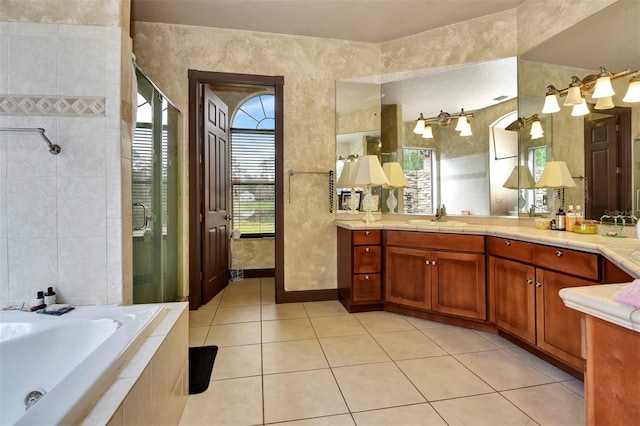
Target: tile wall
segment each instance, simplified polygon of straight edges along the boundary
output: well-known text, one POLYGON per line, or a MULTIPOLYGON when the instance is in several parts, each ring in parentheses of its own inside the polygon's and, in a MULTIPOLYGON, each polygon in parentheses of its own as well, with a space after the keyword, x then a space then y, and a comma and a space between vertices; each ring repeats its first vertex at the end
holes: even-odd
POLYGON ((63 149, 59 155, 52 156, 38 133, 0 132, 0 306, 31 301, 38 291, 53 286, 62 302, 77 304, 113 304, 122 302, 123 260, 122 252, 121 129, 120 106, 121 31, 118 27, 10 22, 2 21, 0 25, 0 127, 43 127, 48 138, 63 149))

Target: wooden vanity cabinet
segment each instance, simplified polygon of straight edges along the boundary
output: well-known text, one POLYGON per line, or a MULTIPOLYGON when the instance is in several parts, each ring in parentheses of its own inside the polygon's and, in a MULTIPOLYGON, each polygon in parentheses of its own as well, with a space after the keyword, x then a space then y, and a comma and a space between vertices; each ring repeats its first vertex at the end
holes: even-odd
POLYGON ((581 342, 581 317, 580 313, 565 306, 558 293, 561 288, 595 285, 615 279, 623 278, 626 274, 597 254, 588 253, 488 236, 487 243, 489 256, 490 319, 502 330, 531 344, 571 366, 578 371, 582 371, 584 367, 581 342))
POLYGON ((385 300, 395 304, 445 314, 482 320, 486 320, 486 290, 484 244, 484 237, 456 234, 447 234, 407 231, 385 231, 385 300))
POLYGON ((381 230, 360 230, 352 231, 339 227, 337 231, 338 275, 338 288, 339 298, 341 302, 349 312, 356 312, 364 310, 380 309, 379 305, 382 301, 382 269, 381 230))

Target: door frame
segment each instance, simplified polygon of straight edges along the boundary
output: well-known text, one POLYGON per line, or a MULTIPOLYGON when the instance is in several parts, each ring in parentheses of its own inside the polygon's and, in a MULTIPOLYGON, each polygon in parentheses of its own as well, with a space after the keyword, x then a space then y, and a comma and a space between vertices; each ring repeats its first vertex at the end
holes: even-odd
POLYGON ((188 185, 189 192, 188 211, 189 310, 198 309, 202 302, 201 291, 203 278, 202 247, 203 223, 201 219, 203 211, 202 201, 203 181, 203 149, 202 136, 199 121, 202 106, 199 102, 201 84, 208 84, 234 87, 273 87, 275 98, 275 256, 275 279, 276 303, 284 303, 284 203, 283 124, 283 96, 284 76, 266 76, 203 71, 188 69, 188 78, 189 107, 188 114, 188 168, 189 172, 188 185))

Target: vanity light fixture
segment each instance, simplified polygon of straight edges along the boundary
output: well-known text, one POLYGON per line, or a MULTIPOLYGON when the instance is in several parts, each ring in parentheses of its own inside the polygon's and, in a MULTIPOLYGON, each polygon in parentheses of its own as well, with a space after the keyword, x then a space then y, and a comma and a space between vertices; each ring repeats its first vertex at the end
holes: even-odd
POLYGON ((551 85, 548 85, 544 105, 541 112, 545 114, 551 114, 560 111, 558 103, 558 96, 567 96, 563 106, 573 106, 574 108, 571 115, 578 116, 584 115, 589 113, 582 104, 586 102, 583 95, 590 94, 592 98, 598 100, 595 109, 609 109, 615 107, 611 98, 615 93, 611 82, 618 79, 626 78, 631 79, 628 89, 623 101, 629 103, 633 103, 640 102, 640 71, 627 69, 614 74, 610 72, 604 67, 600 67, 600 73, 588 75, 581 79, 576 76, 572 76, 569 87, 560 90, 551 85))
POLYGON ((532 140, 537 139, 544 137, 544 133, 541 122, 537 113, 531 116, 526 118, 524 117, 520 117, 505 128, 505 130, 513 131, 517 131, 530 125, 531 127, 529 134, 530 134, 532 140))
POLYGON ((471 136, 472 134, 471 128, 469 122, 470 119, 474 118, 473 113, 467 113, 461 108, 461 113, 452 115, 441 110, 437 117, 425 118, 421 112, 419 117, 416 121, 416 125, 413 131, 417 134, 422 134, 423 138, 428 139, 433 138, 433 133, 431 124, 437 124, 441 126, 450 126, 451 120, 457 118, 457 121, 455 130, 461 132, 460 136, 471 136))

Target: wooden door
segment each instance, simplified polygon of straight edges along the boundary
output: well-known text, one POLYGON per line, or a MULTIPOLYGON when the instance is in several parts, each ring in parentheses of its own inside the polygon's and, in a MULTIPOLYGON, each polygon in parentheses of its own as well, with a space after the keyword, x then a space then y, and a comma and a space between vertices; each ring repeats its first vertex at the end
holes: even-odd
POLYGON ((433 251, 431 257, 432 276, 431 285, 432 310, 438 312, 485 320, 486 316, 486 299, 485 256, 477 254, 433 251))
POLYGON ((204 88, 203 115, 203 193, 202 266, 203 277, 202 290, 202 304, 205 304, 228 284, 229 232, 228 220, 230 219, 228 206, 229 180, 228 164, 229 160, 228 127, 228 108, 205 84, 204 88))
POLYGON ((591 121, 585 120, 585 174, 587 178, 588 198, 585 209, 586 218, 600 218, 608 210, 622 209, 618 197, 618 176, 619 170, 617 131, 616 133, 617 119, 616 115, 602 119, 591 121))
POLYGON ((531 266, 513 261, 490 256, 489 269, 490 290, 491 294, 490 301, 491 305, 490 314, 491 320, 500 328, 533 344, 536 340, 535 302, 535 269, 531 266))
POLYGON ((537 343, 539 347, 577 368, 579 371, 583 371, 584 363, 582 356, 581 336, 582 338, 581 315, 579 311, 566 307, 558 293, 560 289, 564 288, 594 285, 594 282, 579 278, 538 268, 536 272, 536 293, 537 343))
POLYGON ((424 250, 399 247, 387 246, 385 253, 385 287, 386 301, 413 307, 424 309, 431 309, 430 278, 431 270, 429 252, 424 250))

